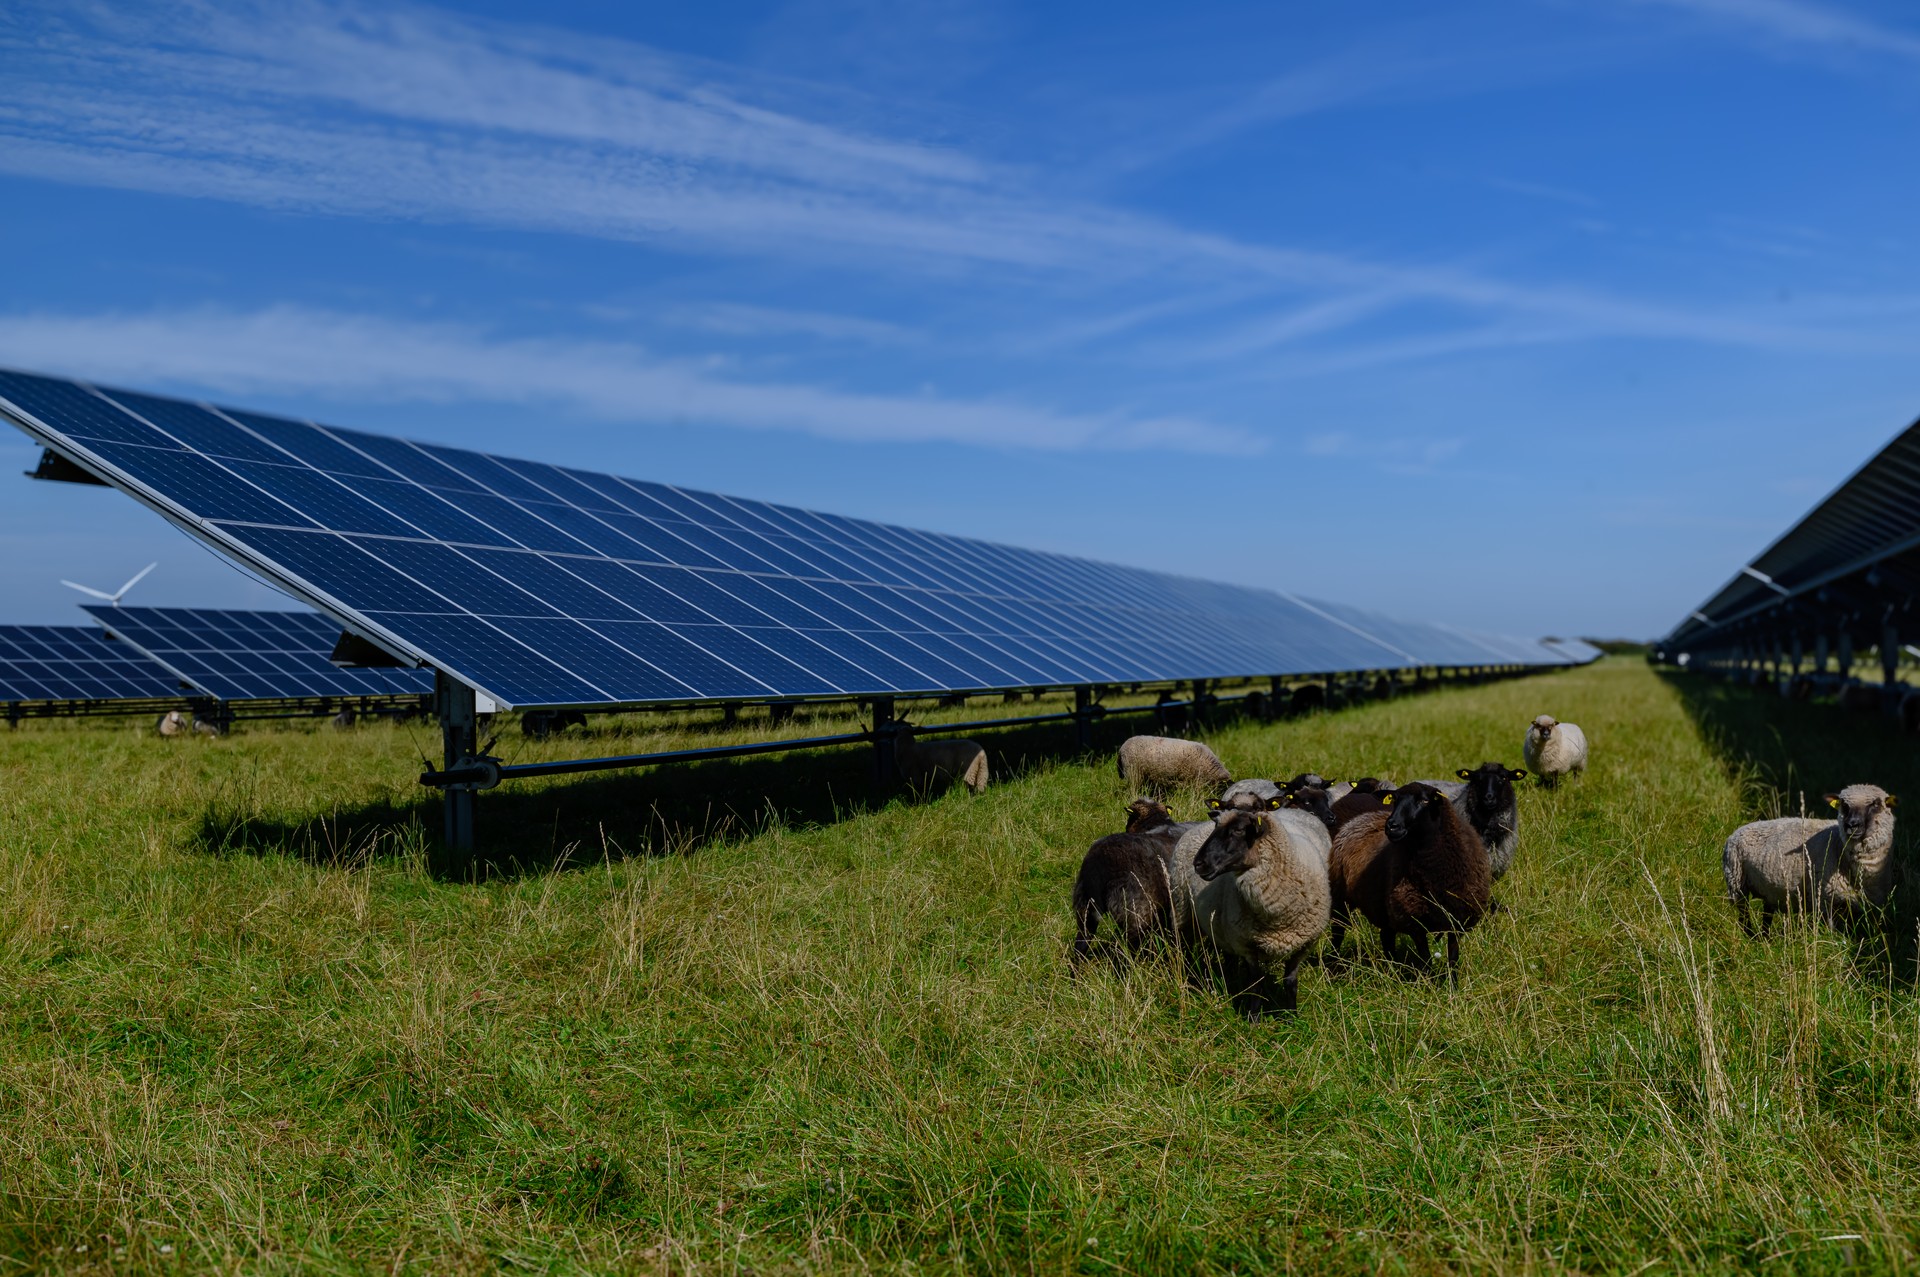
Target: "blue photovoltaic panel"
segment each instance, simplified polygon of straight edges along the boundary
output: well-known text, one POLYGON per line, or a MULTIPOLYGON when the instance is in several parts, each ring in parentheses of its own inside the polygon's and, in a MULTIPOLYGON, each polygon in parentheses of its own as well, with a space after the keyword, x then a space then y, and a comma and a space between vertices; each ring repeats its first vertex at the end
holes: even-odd
POLYGON ((329 659, 341 632, 338 622, 310 612, 217 610, 89 605, 84 609, 125 645, 135 648, 211 697, 222 701, 414 695, 433 691, 432 672, 418 669, 365 669, 336 667, 329 659))
POLYGON ((1548 646, 1563 653, 1570 662, 1577 664, 1586 664, 1598 659, 1604 654, 1601 649, 1583 640, 1575 638, 1563 638, 1549 641, 1548 646))
POLYGON ((0 626, 0 702, 182 699, 183 690, 177 678, 130 646, 112 641, 90 626, 0 626))
POLYGON ((1439 627, 1406 627, 1396 640, 1283 595, 651 483, 16 373, 0 373, 0 408, 37 439, 143 500, 213 546, 393 650, 444 670, 508 707, 605 705, 669 700, 887 694, 1323 672, 1439 664, 1493 664, 1506 658, 1439 627))

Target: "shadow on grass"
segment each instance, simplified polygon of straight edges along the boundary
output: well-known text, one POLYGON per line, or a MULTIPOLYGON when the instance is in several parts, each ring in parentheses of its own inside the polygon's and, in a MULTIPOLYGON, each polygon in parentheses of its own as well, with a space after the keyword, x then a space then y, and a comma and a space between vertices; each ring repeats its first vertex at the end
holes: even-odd
MULTIPOLYGON (((1674 691, 1731 778, 1741 785, 1750 819, 1803 815, 1825 818, 1831 814, 1822 796, 1852 783, 1871 783, 1920 803, 1920 755, 1894 719, 1878 713, 1844 710, 1832 703, 1787 700, 1770 686, 1752 687, 1664 669, 1659 674, 1674 691)), ((1896 883, 1886 938, 1862 938, 1855 950, 1863 966, 1890 967, 1903 983, 1913 983, 1916 969, 1916 923, 1920 923, 1920 879, 1909 822, 1920 817, 1903 810, 1906 819, 1897 822, 1895 840, 1896 883)))
MULTIPOLYGON (((422 854, 436 876, 456 880, 533 874, 612 858, 687 854, 773 826, 814 828, 880 809, 893 801, 914 801, 905 791, 882 792, 875 788, 871 745, 589 774, 583 778, 514 783, 477 795, 476 848, 471 858, 453 856, 440 846, 440 795, 423 789, 417 799, 304 816, 265 815, 233 803, 211 808, 202 816, 193 845, 208 854, 292 855, 317 864, 348 865, 422 854)), ((1079 750, 1072 724, 1045 724, 983 733, 995 783, 1009 782, 1055 762, 1112 755, 1121 741, 1138 730, 1151 730, 1139 717, 1096 723, 1091 751, 1079 750)), ((591 756, 597 741, 581 740, 582 756, 591 756)))

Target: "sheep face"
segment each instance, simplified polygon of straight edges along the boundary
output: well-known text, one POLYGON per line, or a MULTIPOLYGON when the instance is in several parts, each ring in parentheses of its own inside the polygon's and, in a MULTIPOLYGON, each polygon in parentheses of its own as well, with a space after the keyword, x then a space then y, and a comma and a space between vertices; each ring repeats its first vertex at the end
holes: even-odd
POLYGON ((1270 829, 1266 813, 1230 810, 1216 818, 1215 827, 1195 856, 1194 870, 1202 880, 1211 881, 1225 874, 1241 874, 1259 864, 1259 844, 1270 829))
POLYGON ((1174 823, 1171 811, 1165 804, 1149 799, 1138 799, 1127 805, 1126 832, 1133 833, 1144 832, 1174 823))
POLYGON ((1381 797, 1389 812, 1385 830, 1388 840, 1395 842, 1402 841, 1434 822, 1448 805, 1448 798, 1438 790, 1428 785, 1414 783, 1401 787, 1381 797))
POLYGON ((1842 834, 1848 844, 1856 846, 1865 841, 1876 819, 1883 811, 1890 812, 1897 807, 1897 796, 1888 794, 1873 785, 1852 785, 1837 793, 1830 793, 1824 796, 1830 807, 1835 809, 1842 834))
POLYGON ((1302 773, 1285 782, 1277 782, 1280 786, 1283 795, 1291 795, 1302 789, 1311 787, 1329 790, 1338 781, 1328 778, 1324 778, 1314 773, 1302 773))
POLYGON ((1533 721, 1530 729, 1539 742, 1544 743, 1551 735, 1553 730, 1559 723, 1550 715, 1541 714, 1533 721))
POLYGON ((1476 769, 1460 769, 1455 773, 1467 786, 1469 810, 1488 812, 1498 811, 1514 802, 1514 783, 1524 779, 1529 774, 1523 769, 1509 769, 1500 763, 1488 761, 1476 769))
POLYGON ((1372 793, 1379 792, 1389 787, 1379 779, 1374 777, 1365 777, 1352 782, 1352 792, 1361 793, 1372 793))
POLYGON ((1305 810, 1321 821, 1331 830, 1337 826, 1331 800, 1327 790, 1316 786, 1305 786, 1282 799, 1287 808, 1305 810))

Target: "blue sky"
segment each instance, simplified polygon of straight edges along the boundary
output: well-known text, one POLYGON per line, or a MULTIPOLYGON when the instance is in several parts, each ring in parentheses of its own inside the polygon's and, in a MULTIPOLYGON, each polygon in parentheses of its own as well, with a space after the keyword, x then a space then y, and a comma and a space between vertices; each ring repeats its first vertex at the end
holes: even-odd
MULTIPOLYGON (((1506 0, 1449 4, 963 4, 926 0, 436 7, 315 1, 98 5, 14 0, 0 16, 0 362, 1250 584, 1280 586, 1407 615, 1517 633, 1658 634, 1920 412, 1920 14, 1911 5, 1770 0, 1506 0)), ((61 576, 112 586, 157 557, 140 603, 261 606, 273 597, 113 492, 16 480, 0 510, 0 621, 78 622, 61 576)), ((23 438, 0 438, 0 468, 15 474, 35 459, 23 438)))

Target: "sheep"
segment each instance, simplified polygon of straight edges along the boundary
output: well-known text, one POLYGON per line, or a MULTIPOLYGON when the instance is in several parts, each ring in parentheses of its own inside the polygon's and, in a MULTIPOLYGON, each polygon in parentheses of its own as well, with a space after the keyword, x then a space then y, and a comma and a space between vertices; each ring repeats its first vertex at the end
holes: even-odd
POLYGON ((1119 777, 1150 794, 1161 794, 1177 788, 1216 793, 1232 783, 1233 777, 1213 751, 1203 743, 1165 737, 1136 735, 1121 744, 1116 761, 1119 777))
POLYGON ((1390 959, 1395 958, 1400 934, 1412 937, 1422 969, 1431 963, 1430 936, 1441 933, 1446 937, 1449 982, 1457 981, 1460 937, 1488 911, 1491 897, 1491 874, 1486 853, 1473 829, 1439 790, 1416 781, 1386 794, 1387 810, 1360 816, 1342 828, 1334 840, 1329 868, 1333 904, 1330 949, 1338 956, 1352 912, 1357 908, 1380 930, 1382 946, 1390 959))
POLYGON ((1302 788, 1310 786, 1330 790, 1340 782, 1323 777, 1316 773, 1303 772, 1284 782, 1276 782, 1282 795, 1289 795, 1302 788))
POLYGON ((903 719, 894 723, 893 738, 895 761, 900 774, 910 788, 923 793, 960 780, 974 796, 983 793, 990 782, 990 769, 984 748, 971 739, 952 739, 923 743, 916 740, 917 727, 903 719))
POLYGON ((192 731, 192 724, 187 715, 178 710, 171 710, 160 716, 156 723, 156 731, 161 737, 170 738, 184 735, 192 731))
POLYGON ((1346 794, 1331 804, 1330 813, 1337 829, 1344 826, 1361 815, 1381 810, 1387 805, 1385 799, 1388 792, 1377 789, 1362 789, 1357 782, 1346 794))
POLYGON ((1835 820, 1792 817, 1752 822, 1739 828, 1727 840, 1723 853, 1723 870, 1729 898, 1745 935, 1755 935, 1746 899, 1758 896, 1764 910, 1759 934, 1768 933, 1775 914, 1783 908, 1817 907, 1824 918, 1837 923, 1883 907, 1891 890, 1893 869, 1891 853, 1897 798, 1872 784, 1853 784, 1824 798, 1838 812, 1835 820))
POLYGON ((1071 964, 1074 968, 1092 956, 1092 942, 1103 918, 1114 918, 1128 954, 1138 957, 1159 937, 1171 932, 1172 917, 1168 861, 1175 841, 1162 833, 1174 827, 1170 810, 1162 804, 1141 798, 1128 805, 1126 831, 1097 838, 1085 854, 1072 890, 1072 907, 1076 925, 1071 964))
POLYGON ((1283 809, 1305 811, 1321 821, 1328 831, 1329 839, 1337 831, 1339 823, 1327 789, 1315 786, 1304 786, 1283 797, 1283 809))
POLYGON ((1242 794, 1249 794, 1264 803, 1268 800, 1283 795, 1284 791, 1280 783, 1263 778, 1251 778, 1233 782, 1220 794, 1220 801, 1224 804, 1242 794))
POLYGON ((1581 729, 1573 724, 1559 722, 1549 715, 1542 714, 1534 720, 1523 741, 1523 755, 1528 769, 1538 776, 1543 784, 1551 786, 1566 774, 1585 771, 1588 759, 1587 742, 1581 729))
POLYGON ((1320 823, 1302 811, 1220 811, 1195 856, 1191 873, 1200 885, 1186 900, 1191 926, 1182 933, 1190 946, 1209 948, 1224 961, 1234 1006, 1254 1021, 1275 1011, 1292 1012, 1297 1008, 1297 972, 1302 959, 1328 926, 1331 898, 1323 846, 1331 846, 1320 823))
POLYGON ((1476 769, 1457 769, 1457 781, 1421 781, 1445 794, 1478 835, 1487 854, 1493 880, 1497 882, 1510 869, 1518 844, 1518 805, 1514 782, 1525 779, 1529 773, 1524 769, 1509 769, 1500 763, 1489 760, 1476 769))

